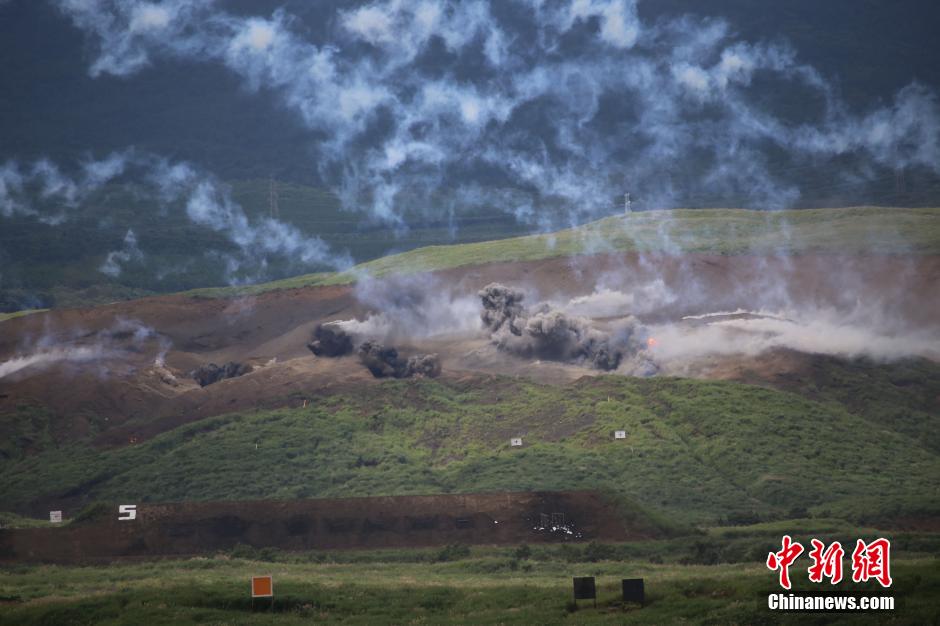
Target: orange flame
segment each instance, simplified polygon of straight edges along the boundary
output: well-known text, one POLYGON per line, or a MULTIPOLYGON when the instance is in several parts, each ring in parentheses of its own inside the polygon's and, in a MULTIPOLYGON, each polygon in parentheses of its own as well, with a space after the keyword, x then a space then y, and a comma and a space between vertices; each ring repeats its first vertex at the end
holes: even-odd
POLYGON ((651 348, 655 347, 658 343, 657 339, 653 337, 649 337, 651 338, 648 338, 647 343, 648 347, 651 348))

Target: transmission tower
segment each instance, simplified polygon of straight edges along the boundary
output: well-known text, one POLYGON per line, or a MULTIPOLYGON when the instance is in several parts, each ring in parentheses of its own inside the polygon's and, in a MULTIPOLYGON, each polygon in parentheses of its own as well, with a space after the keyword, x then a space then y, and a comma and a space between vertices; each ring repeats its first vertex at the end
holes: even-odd
POLYGON ((276 183, 272 175, 269 180, 269 207, 270 217, 273 219, 279 219, 278 193, 276 183))

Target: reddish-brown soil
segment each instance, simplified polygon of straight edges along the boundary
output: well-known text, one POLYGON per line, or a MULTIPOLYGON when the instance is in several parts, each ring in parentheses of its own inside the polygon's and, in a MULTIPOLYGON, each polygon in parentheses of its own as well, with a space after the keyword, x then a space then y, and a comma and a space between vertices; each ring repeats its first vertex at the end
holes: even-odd
MULTIPOLYGON (((138 321, 154 329, 159 336, 134 345, 130 339, 119 339, 120 357, 88 363, 61 363, 46 369, 25 369, 0 379, 0 413, 8 413, 23 405, 43 406, 55 416, 51 435, 58 440, 69 440, 96 432, 99 446, 124 445, 204 417, 240 410, 301 404, 322 394, 374 384, 375 380, 353 357, 317 359, 305 347, 317 322, 364 317, 367 312, 349 285, 286 290, 233 299, 207 299, 173 294, 87 309, 58 310, 0 322, 0 364, 17 355, 40 338, 81 343, 121 319, 138 321), (245 376, 201 388, 186 374, 200 364, 232 360, 250 363, 256 370, 245 376), (163 367, 154 363, 164 344, 169 346, 163 367)), ((608 254, 517 263, 500 263, 458 268, 435 273, 438 284, 470 295, 491 281, 529 287, 545 298, 588 294, 599 284, 627 292, 658 277, 681 299, 647 312, 645 320, 652 323, 708 312, 753 309, 780 302, 850 311, 860 303, 880 306, 896 326, 940 332, 940 256, 820 256, 770 257, 701 255, 667 257, 608 254)), ((599 372, 570 365, 522 360, 498 353, 483 335, 416 341, 409 349, 441 354, 445 377, 456 380, 481 373, 518 375, 558 384, 599 372)), ((811 363, 813 356, 780 352, 747 357, 715 357, 687 374, 779 385, 811 363)))
POLYGON ((621 541, 655 538, 651 529, 625 527, 622 513, 607 499, 596 492, 540 492, 271 501, 200 502, 138 505, 136 520, 119 521, 117 505, 104 510, 95 518, 59 528, 0 530, 0 561, 74 563, 107 561, 115 559, 210 554, 241 544, 260 548, 272 547, 288 551, 437 546, 453 544, 509 544, 590 540, 621 541))

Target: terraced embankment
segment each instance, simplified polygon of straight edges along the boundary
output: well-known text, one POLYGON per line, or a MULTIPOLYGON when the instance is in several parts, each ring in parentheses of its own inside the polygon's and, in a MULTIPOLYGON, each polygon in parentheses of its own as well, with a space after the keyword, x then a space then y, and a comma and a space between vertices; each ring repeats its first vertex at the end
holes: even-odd
POLYGON ((628 527, 615 503, 594 492, 508 493, 266 501, 200 502, 138 505, 135 519, 119 519, 118 506, 101 506, 92 517, 58 528, 0 529, 0 561, 78 563, 120 559, 209 554, 243 544, 259 548, 270 547, 290 551, 308 550, 437 546, 452 544, 510 544, 590 540, 619 541, 649 538, 651 531, 628 527))

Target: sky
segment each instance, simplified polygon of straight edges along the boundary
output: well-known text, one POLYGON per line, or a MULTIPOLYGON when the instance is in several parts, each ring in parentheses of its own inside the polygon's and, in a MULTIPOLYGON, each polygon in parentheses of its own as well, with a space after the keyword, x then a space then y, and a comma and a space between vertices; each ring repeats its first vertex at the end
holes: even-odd
MULTIPOLYGON (((634 209, 730 204, 766 209, 807 206, 821 198, 857 197, 895 185, 900 175, 935 181, 940 173, 940 111, 935 84, 904 72, 877 95, 845 84, 838 71, 852 61, 831 62, 839 50, 822 47, 805 52, 732 1, 714 3, 706 16, 688 5, 627 0, 528 0, 441 2, 426 0, 379 0, 371 2, 229 2, 206 0, 8 0, 0 6, 0 18, 49 28, 50 46, 37 46, 31 29, 19 28, 18 48, 4 50, 4 81, 13 86, 0 104, 17 121, 0 167, 0 216, 29 215, 46 224, 68 224, 70 209, 103 185, 131 174, 156 194, 177 200, 191 222, 225 234, 243 250, 274 241, 267 253, 297 255, 316 263, 348 264, 349 259, 331 251, 316 236, 275 221, 253 224, 226 194, 218 179, 286 173, 335 192, 345 210, 404 233, 410 215, 449 216, 462 211, 496 209, 539 231, 574 224, 619 210, 626 192, 634 209), (56 207, 45 214, 28 197, 36 190, 56 207), (49 121, 29 116, 34 103, 49 121)), ((101 267, 113 275, 122 259, 137 258, 138 235, 128 229, 121 247, 101 267)), ((817 16, 822 29, 838 23, 825 9, 799 3, 810 26, 817 16)), ((885 9, 855 4, 873 33, 885 9)), ((901 32, 888 26, 886 35, 904 58, 901 32)), ((898 3, 897 18, 908 18, 918 3, 898 3)))

